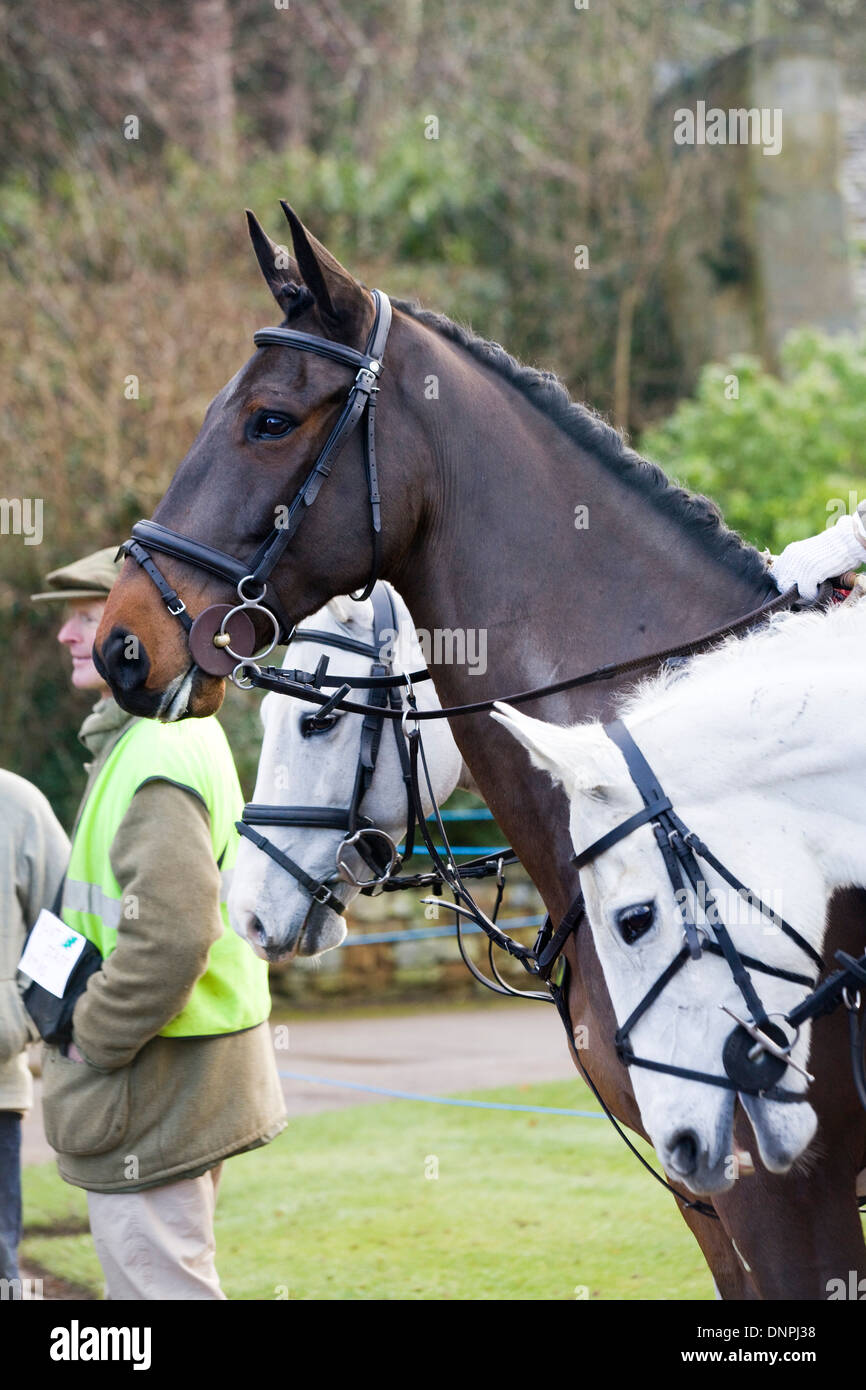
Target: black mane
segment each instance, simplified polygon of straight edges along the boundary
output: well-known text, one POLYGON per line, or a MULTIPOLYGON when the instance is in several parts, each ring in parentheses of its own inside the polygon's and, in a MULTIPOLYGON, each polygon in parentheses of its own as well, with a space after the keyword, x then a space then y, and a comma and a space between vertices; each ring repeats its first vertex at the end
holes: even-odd
POLYGON ((521 364, 498 344, 481 338, 443 315, 422 308, 416 303, 393 299, 393 306, 457 345, 509 382, 582 448, 593 455, 646 498, 656 509, 683 522, 689 531, 699 537, 711 554, 734 567, 745 579, 763 585, 767 594, 776 591, 761 554, 726 525, 716 504, 709 499, 672 483, 660 466, 645 459, 627 446, 619 432, 587 406, 573 402, 557 375, 521 364))

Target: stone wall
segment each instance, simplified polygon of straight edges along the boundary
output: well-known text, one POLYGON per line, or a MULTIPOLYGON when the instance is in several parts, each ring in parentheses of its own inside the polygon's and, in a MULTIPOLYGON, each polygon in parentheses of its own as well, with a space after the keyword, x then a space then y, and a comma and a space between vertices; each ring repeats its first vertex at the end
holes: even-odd
POLYGON ((840 104, 840 121, 843 143, 843 149, 840 184, 846 208, 848 235, 853 264, 854 295, 859 325, 866 326, 866 73, 862 73, 860 90, 849 89, 843 92, 840 104))
MULTIPOLYGON (((818 38, 765 39, 739 50, 677 82, 657 101, 656 126, 663 178, 671 179, 678 161, 688 161, 686 195, 670 254, 662 273, 664 299, 682 368, 682 389, 690 390, 703 363, 743 352, 759 355, 769 367, 777 367, 779 347, 792 328, 811 324, 833 334, 857 328, 853 260, 842 180, 845 135, 840 68, 818 38), (683 111, 696 112, 696 143, 676 144, 675 133, 683 111), (760 138, 755 139, 756 126, 730 119, 729 112, 758 111, 766 120, 760 138), (725 143, 715 143, 723 129, 712 113, 728 115, 725 143), (778 127, 782 146, 773 154, 770 135, 778 127)), ((861 160, 866 136, 863 132, 858 149, 861 160)))
MULTIPOLYGON (((418 892, 403 892, 356 899, 347 916, 349 938, 341 947, 325 953, 316 961, 297 960, 290 965, 271 969, 271 986, 275 999, 295 1007, 321 1009, 323 1002, 379 1003, 392 1000, 468 999, 477 996, 482 987, 474 981, 461 958, 454 934, 423 940, 404 939, 391 943, 360 944, 364 936, 426 928, 453 926, 454 916, 442 911, 436 920, 427 917, 418 892)), ((518 865, 507 872, 507 888, 500 916, 504 918, 542 917, 544 910, 539 895, 522 869, 518 865)), ((497 966, 506 979, 518 988, 533 988, 531 980, 522 967, 497 951, 497 966)), ((496 891, 489 880, 473 887, 473 894, 486 913, 492 911, 496 891)), ((467 938, 469 954, 486 972, 486 939, 474 935, 467 938)), ((532 945, 538 926, 514 933, 520 941, 532 945)))

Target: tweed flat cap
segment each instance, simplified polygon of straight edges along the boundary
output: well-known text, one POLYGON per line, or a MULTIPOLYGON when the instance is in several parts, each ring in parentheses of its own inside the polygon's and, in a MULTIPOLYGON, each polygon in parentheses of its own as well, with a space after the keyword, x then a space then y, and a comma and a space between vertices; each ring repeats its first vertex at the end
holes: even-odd
POLYGON ((107 547, 53 571, 46 575, 47 590, 30 596, 33 602, 79 599, 97 599, 107 597, 122 567, 123 557, 115 561, 117 547, 107 547))

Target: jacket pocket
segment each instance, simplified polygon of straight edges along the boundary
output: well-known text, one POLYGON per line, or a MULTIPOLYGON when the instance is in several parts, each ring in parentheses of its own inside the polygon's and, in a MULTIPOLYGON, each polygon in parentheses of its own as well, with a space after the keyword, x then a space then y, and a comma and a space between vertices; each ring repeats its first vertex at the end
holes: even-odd
POLYGON ((86 1063, 70 1061, 55 1048, 44 1049, 42 1106, 45 1134, 49 1143, 57 1152, 74 1155, 96 1155, 108 1152, 121 1142, 129 1124, 129 1068, 123 1067, 111 1072, 100 1072, 86 1063))
POLYGON ((30 1033, 26 1016, 16 981, 3 979, 0 983, 0 1064, 10 1060, 23 1051, 29 1041, 30 1033))

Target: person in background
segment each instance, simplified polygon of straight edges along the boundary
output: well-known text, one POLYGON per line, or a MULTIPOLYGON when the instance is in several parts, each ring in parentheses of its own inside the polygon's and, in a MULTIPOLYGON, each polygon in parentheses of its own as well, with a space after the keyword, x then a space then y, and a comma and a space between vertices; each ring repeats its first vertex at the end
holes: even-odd
POLYGON ((16 971, 28 932, 44 907, 50 909, 55 902, 69 856, 69 841, 43 794, 24 779, 6 770, 0 770, 0 979, 0 1280, 9 1281, 2 1289, 11 1288, 13 1298, 21 1290, 14 1287, 19 1278, 17 1258, 21 1232, 21 1172, 20 1163, 22 1115, 32 1106, 32 1081, 25 1051, 33 1033, 21 999, 16 971))
POLYGON ((826 579, 838 577, 866 563, 866 502, 862 502, 854 513, 842 516, 835 524, 816 535, 790 544, 771 562, 771 571, 781 592, 787 591, 793 584, 797 584, 801 597, 810 601, 816 597, 819 585, 826 579))
POLYGON ((266 966, 229 927, 225 902, 243 799, 225 734, 215 717, 166 725, 130 716, 115 703, 91 661, 92 643, 108 593, 120 568, 107 548, 47 575, 48 591, 33 598, 65 606, 58 639, 72 658, 72 686, 100 697, 78 735, 91 756, 87 783, 75 826, 61 909, 62 920, 95 945, 104 959, 73 1006, 71 1038, 66 1046, 45 1046, 43 1110, 47 1138, 56 1151, 62 1178, 87 1190, 91 1230, 111 1300, 224 1299, 215 1267, 213 1219, 222 1160, 271 1141, 286 1125, 285 1111, 268 1024, 270 1002, 266 966))

